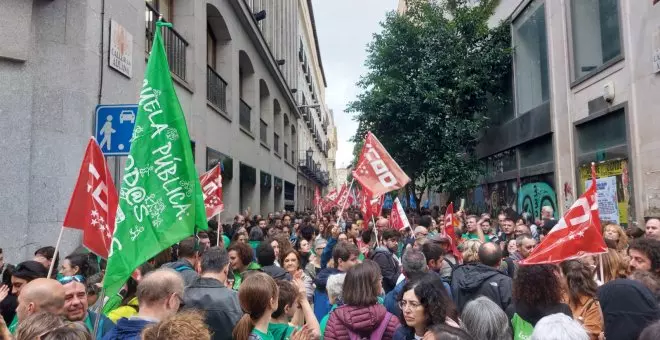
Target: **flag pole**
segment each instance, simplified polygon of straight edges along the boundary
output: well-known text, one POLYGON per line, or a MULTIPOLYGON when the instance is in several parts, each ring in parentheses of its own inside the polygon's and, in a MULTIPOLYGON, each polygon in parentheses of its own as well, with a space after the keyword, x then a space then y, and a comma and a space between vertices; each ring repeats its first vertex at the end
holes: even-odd
POLYGON ((103 300, 105 299, 105 289, 102 284, 101 292, 100 290, 98 300, 99 298, 101 302, 101 306, 100 310, 96 311, 96 318, 94 322, 92 334, 92 339, 96 339, 100 320, 103 313, 103 308, 105 304, 103 300))
POLYGON ((372 213, 372 219, 373 225, 374 235, 376 239, 376 247, 380 246, 379 245, 379 241, 378 239, 377 228, 375 218, 372 213))
POLYGON ((603 263, 603 254, 601 253, 599 254, 600 270, 600 275, 601 283, 604 284, 605 282, 604 274, 603 263))
POLYGON ((47 276, 47 278, 50 278, 53 272, 54 266, 56 261, 54 260, 58 258, 58 256, 59 248, 63 234, 64 226, 62 226, 58 237, 54 252, 53 259, 51 262, 47 276))
MULTIPOLYGON (((344 209, 346 205, 346 202, 343 202, 342 205, 342 207, 340 207, 340 212, 339 217, 338 222, 339 220, 339 219, 343 219, 343 215, 344 209)), ((355 180, 355 178, 353 178, 348 189, 349 194, 350 193, 350 189, 351 190, 355 180)), ((345 231, 345 229, 341 231, 345 231)))
POLYGON ((220 241, 221 237, 220 228, 221 225, 220 218, 221 213, 220 213, 216 216, 216 220, 218 224, 218 226, 216 230, 217 238, 216 242, 216 246, 220 247, 220 241))

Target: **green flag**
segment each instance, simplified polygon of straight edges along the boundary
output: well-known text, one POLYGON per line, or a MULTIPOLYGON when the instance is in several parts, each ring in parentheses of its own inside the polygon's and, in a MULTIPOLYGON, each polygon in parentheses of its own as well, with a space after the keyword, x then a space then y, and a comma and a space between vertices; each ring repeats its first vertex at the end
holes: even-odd
POLYGON ((190 140, 183 112, 175 92, 161 35, 161 27, 172 24, 158 22, 152 49, 146 68, 132 140, 131 150, 126 162, 124 175, 122 179, 114 233, 104 281, 107 296, 115 295, 137 267, 168 247, 195 233, 196 229, 208 229, 202 191, 194 163, 190 140))

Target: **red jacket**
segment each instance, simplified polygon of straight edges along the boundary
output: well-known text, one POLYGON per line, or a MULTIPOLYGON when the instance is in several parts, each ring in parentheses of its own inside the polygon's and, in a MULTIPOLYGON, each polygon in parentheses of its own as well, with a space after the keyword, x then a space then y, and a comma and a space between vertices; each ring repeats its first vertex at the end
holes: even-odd
MULTIPOLYGON (((386 308, 382 305, 378 304, 367 307, 343 306, 338 308, 331 312, 325 331, 324 339, 331 340, 349 340, 349 329, 360 336, 368 338, 371 333, 377 329, 387 313, 386 308)), ((399 320, 396 316, 392 316, 388 324, 382 340, 391 340, 396 330, 400 324, 399 320)))

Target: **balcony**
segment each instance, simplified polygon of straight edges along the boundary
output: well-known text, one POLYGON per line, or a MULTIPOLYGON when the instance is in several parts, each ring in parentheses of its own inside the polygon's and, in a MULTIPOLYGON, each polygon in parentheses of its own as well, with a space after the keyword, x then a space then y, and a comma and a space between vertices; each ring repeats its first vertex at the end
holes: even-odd
POLYGON ((280 150, 279 146, 280 140, 280 136, 276 133, 274 131, 274 145, 273 143, 274 152, 277 154, 279 154, 280 150))
POLYGON ((316 182, 322 186, 327 186, 328 181, 328 177, 327 172, 322 170, 320 162, 314 162, 313 157, 313 152, 311 149, 307 151, 301 151, 299 154, 299 159, 298 163, 299 169, 303 174, 312 180, 316 182))
POLYGON ((251 132, 251 108, 245 101, 241 99, 240 102, 239 119, 239 125, 248 131, 251 132))
POLYGON ((226 100, 228 99, 226 98, 227 82, 209 66, 207 66, 207 100, 213 105, 225 113, 227 113, 226 100))
POLYGON ((262 119, 260 119, 260 140, 262 143, 267 144, 267 132, 268 126, 266 122, 262 119))
MULTIPOLYGON (((168 61, 171 72, 183 81, 186 81, 186 50, 189 44, 173 27, 162 27, 162 35, 168 61)), ((156 23, 160 15, 150 4, 146 3, 145 17, 146 29, 146 37, 145 50, 148 55, 150 53, 153 43, 154 35, 155 37, 156 23)))

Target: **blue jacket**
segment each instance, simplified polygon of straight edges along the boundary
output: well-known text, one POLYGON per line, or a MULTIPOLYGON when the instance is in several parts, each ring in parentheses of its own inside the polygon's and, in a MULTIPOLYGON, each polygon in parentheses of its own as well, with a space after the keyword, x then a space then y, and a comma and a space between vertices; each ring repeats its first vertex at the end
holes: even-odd
POLYGON ((102 339, 105 335, 109 333, 115 328, 115 324, 107 317, 105 315, 92 312, 88 310, 87 318, 84 322, 91 334, 93 331, 93 326, 96 322, 97 318, 100 314, 100 318, 97 331, 96 338, 98 340, 102 339))
POLYGON ((113 329, 103 337, 103 340, 141 340, 141 333, 145 327, 153 322, 141 319, 133 319, 121 318, 117 323, 116 327, 113 329))
POLYGON ((330 312, 331 307, 327 293, 326 288, 327 283, 329 276, 342 273, 338 269, 332 268, 325 268, 318 272, 315 280, 316 288, 314 292, 314 312, 317 320, 320 320, 326 315, 330 312))
MULTIPOLYGON (((321 267, 322 269, 327 267, 327 263, 329 262, 332 257, 332 253, 334 248, 337 243, 337 239, 330 237, 327 242, 327 244, 323 251, 321 255, 321 267)), ((336 262, 335 264, 335 268, 337 266, 336 262)))

